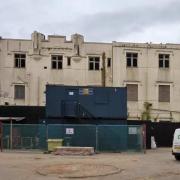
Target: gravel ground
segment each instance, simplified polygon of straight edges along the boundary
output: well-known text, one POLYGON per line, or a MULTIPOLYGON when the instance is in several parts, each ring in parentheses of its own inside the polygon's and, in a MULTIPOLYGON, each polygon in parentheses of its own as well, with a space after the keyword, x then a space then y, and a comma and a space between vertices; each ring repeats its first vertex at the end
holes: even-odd
POLYGON ((70 179, 76 176, 76 179, 99 180, 120 180, 118 179, 127 180, 176 180, 180 179, 180 162, 176 161, 171 154, 171 148, 159 148, 155 150, 147 150, 146 154, 140 153, 103 153, 90 156, 57 156, 49 154, 43 154, 39 152, 18 152, 12 151, 4 152, 0 153, 0 180, 47 180, 70 179))

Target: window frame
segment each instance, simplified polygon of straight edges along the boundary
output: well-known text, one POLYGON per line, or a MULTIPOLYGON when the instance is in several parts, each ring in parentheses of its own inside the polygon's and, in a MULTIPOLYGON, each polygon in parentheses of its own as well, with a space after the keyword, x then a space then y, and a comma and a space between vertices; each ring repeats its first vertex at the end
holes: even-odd
POLYGON ((136 52, 126 52, 126 67, 129 68, 137 68, 138 66, 138 53, 136 52))
POLYGON ((71 66, 71 57, 67 57, 67 66, 71 66))
POLYGON ((126 83, 127 91, 127 101, 138 102, 138 94, 139 88, 138 84, 132 83, 128 83, 127 85, 126 83), (128 86, 136 86, 137 87, 137 91, 134 97, 132 95, 133 93, 128 91, 128 86), (132 96, 129 96, 130 95, 132 96))
POLYGON ((88 70, 93 71, 99 71, 100 69, 100 57, 98 56, 89 56, 88 59, 88 70))
POLYGON ((20 69, 21 68, 25 69, 26 67, 26 54, 24 53, 15 53, 14 56, 14 68, 16 68, 20 69))
POLYGON ((162 69, 166 69, 170 68, 170 54, 166 54, 160 53, 158 56, 159 64, 159 68, 162 69))
POLYGON ((168 84, 159 84, 158 87, 158 102, 161 103, 170 103, 170 99, 171 99, 170 95, 171 91, 171 86, 168 84), (166 89, 161 89, 164 85, 165 88, 165 86, 170 88, 166 89), (162 92, 163 94, 159 94, 162 92), (168 94, 164 94, 166 93, 168 92, 168 94))
POLYGON ((63 69, 63 55, 51 55, 51 69, 54 70, 59 70, 63 69))
POLYGON ((107 58, 107 67, 110 68, 111 66, 111 58, 107 58))
POLYGON ((14 84, 14 99, 17 100, 25 100, 25 85, 20 84, 16 84, 15 86, 14 84), (17 89, 19 88, 24 88, 22 89, 17 89), (21 91, 23 92, 20 92, 21 91))

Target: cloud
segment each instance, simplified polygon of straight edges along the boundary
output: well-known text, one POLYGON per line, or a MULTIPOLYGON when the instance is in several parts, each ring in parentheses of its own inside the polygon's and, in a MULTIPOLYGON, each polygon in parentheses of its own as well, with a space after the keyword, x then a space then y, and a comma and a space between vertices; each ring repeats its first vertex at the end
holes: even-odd
MULTIPOLYGON (((62 33, 66 34, 78 32, 84 34, 89 40, 98 41, 110 41, 120 39, 122 36, 122 39, 127 36, 139 33, 143 34, 146 30, 146 35, 149 27, 152 31, 152 27, 155 26, 161 28, 161 24, 163 27, 162 31, 166 31, 166 29, 171 32, 170 24, 180 24, 180 15, 179 11, 180 7, 180 2, 176 1, 171 1, 173 2, 160 6, 162 7, 146 6, 139 8, 138 7, 134 8, 129 8, 128 10, 112 12, 105 12, 88 15, 75 19, 74 21, 66 22, 47 23, 40 26, 40 30, 45 30, 45 32, 54 32, 58 33, 62 32, 62 33), (167 24, 168 28, 165 27, 167 24)), ((154 32, 152 32, 152 37, 154 32)), ((161 37, 164 38, 166 37, 161 37)))
MULTIPOLYGON (((2 23, 0 33, 9 35, 11 31, 12 36, 25 36, 26 32, 29 37, 33 30, 37 30, 46 34, 56 34, 69 35, 75 33, 80 33, 84 35, 86 40, 91 41, 104 41, 125 40, 131 38, 134 40, 138 39, 147 41, 152 39, 155 41, 171 40, 174 42, 175 39, 179 40, 179 37, 172 36, 171 32, 178 36, 176 29, 180 24, 180 15, 179 11, 180 7, 180 1, 176 0, 158 0, 154 1, 134 0, 135 1, 126 0, 126 4, 116 0, 109 1, 105 0, 101 3, 94 0, 88 1, 89 0, 84 0, 85 3, 81 0, 67 4, 66 1, 58 1, 52 0, 52 5, 46 0, 27 0, 26 8, 22 10, 18 11, 20 5, 22 8, 22 0, 17 1, 13 0, 17 4, 13 4, 14 7, 13 12, 17 12, 13 17, 12 13, 7 17, 7 21, 3 21, 3 19, 7 14, 2 11, 0 19, 2 23), (24 33, 20 33, 22 29, 24 33)), ((6 7, 13 5, 7 3, 6 7)))

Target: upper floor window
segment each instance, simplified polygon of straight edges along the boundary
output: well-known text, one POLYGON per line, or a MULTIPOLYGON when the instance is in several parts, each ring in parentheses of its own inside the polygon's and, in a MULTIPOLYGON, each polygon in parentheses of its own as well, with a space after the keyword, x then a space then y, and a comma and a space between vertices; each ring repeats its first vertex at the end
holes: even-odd
POLYGON ((159 54, 159 68, 169 68, 169 59, 170 55, 168 54, 159 54))
POLYGON ((107 67, 111 67, 111 58, 107 58, 107 67))
POLYGON ((26 64, 26 54, 18 54, 20 53, 14 55, 14 66, 17 68, 25 68, 26 64))
POLYGON ((61 55, 52 55, 51 58, 51 65, 52 69, 62 69, 63 63, 62 65, 63 61, 63 56, 61 55))
POLYGON ((25 86, 23 85, 15 85, 14 88, 14 99, 25 99, 25 86))
POLYGON ((138 53, 126 53, 126 55, 127 67, 137 67, 138 53))
POLYGON ((138 101, 138 84, 127 84, 127 100, 130 101, 138 101))
POLYGON ((100 57, 89 57, 89 70, 99 70, 100 68, 100 57))
POLYGON ((170 102, 170 85, 159 85, 159 102, 170 102))
POLYGON ((71 57, 67 57, 67 66, 71 66, 71 57))

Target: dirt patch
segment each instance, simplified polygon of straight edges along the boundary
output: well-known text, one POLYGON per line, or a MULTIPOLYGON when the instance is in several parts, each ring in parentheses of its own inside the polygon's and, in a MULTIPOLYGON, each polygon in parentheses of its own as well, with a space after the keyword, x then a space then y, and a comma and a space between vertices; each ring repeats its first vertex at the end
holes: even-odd
POLYGON ((167 172, 158 173, 151 176, 140 178, 136 178, 136 180, 151 180, 163 178, 162 179, 165 177, 168 178, 168 176, 170 180, 171 178, 169 177, 173 176, 174 177, 178 176, 177 179, 180 175, 180 173, 178 172, 171 172, 167 171, 167 172))
POLYGON ((41 175, 48 176, 48 175, 52 175, 57 176, 63 178, 83 178, 90 177, 105 176, 119 173, 123 171, 123 170, 111 165, 95 164, 57 164, 55 165, 47 166, 39 168, 36 172, 41 175))
POLYGON ((171 152, 171 148, 158 148, 154 150, 147 150, 146 154, 138 153, 104 153, 96 154, 92 156, 56 156, 51 154, 35 153, 30 152, 26 153, 20 152, 4 152, 0 153, 0 179, 7 180, 15 179, 28 180, 37 180, 68 179, 75 178, 80 179, 107 180, 120 180, 118 179, 127 180, 175 180, 180 179, 180 162, 175 160, 171 152))

